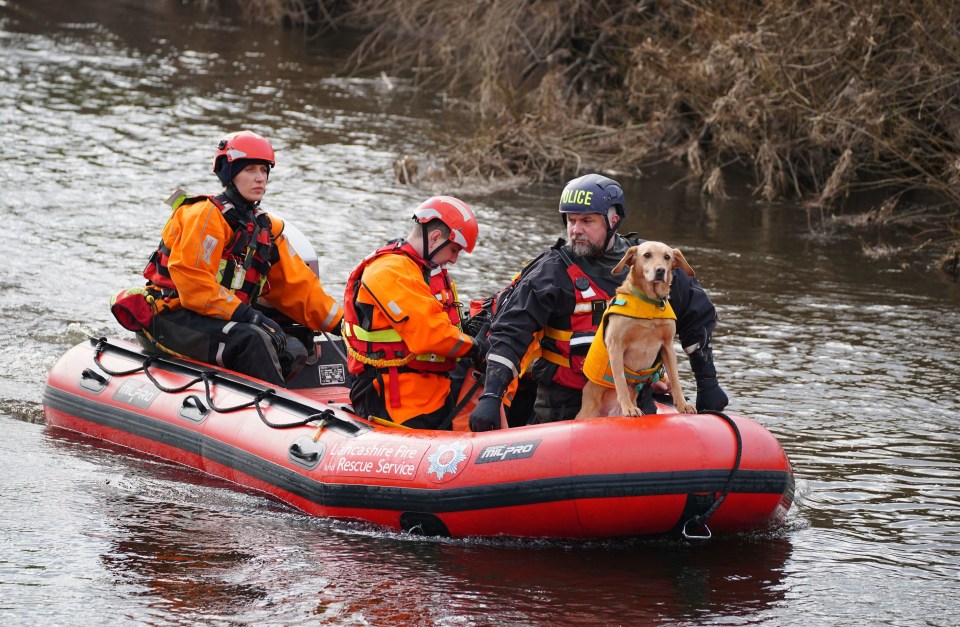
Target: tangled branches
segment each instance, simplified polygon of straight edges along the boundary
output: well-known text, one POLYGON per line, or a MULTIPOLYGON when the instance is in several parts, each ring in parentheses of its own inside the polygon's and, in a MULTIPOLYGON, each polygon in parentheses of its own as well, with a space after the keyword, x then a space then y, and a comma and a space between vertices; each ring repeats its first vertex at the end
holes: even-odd
POLYGON ((330 0, 319 4, 344 10, 337 18, 370 31, 351 59, 355 67, 406 74, 424 87, 457 93, 474 108, 482 128, 471 137, 455 138, 450 165, 455 171, 490 177, 506 175, 555 180, 589 169, 635 170, 660 161, 683 161, 700 180, 705 194, 723 195, 725 175, 733 168, 752 170, 756 194, 766 199, 795 196, 824 213, 840 209, 851 192, 878 188, 896 194, 919 190, 933 193, 943 201, 930 210, 941 225, 960 220, 960 79, 960 4, 936 1, 773 0, 769 2, 694 0, 667 2, 652 0, 499 0, 491 3, 466 0, 330 0))
POLYGON ((414 70, 423 85, 462 88, 488 125, 492 157, 489 166, 476 162, 475 169, 547 176, 615 161, 622 165, 641 165, 663 158, 681 158, 703 175, 737 162, 755 168, 758 193, 769 199, 795 192, 822 206, 832 206, 854 187, 891 185, 932 189, 960 201, 960 42, 953 26, 960 22, 960 6, 930 1, 857 3, 787 0, 765 3, 719 2, 541 2, 452 3, 441 0, 402 2, 362 0, 354 3, 375 29, 354 59, 361 64, 377 56, 377 63, 414 70), (513 148, 518 133, 530 139, 534 159, 513 148))

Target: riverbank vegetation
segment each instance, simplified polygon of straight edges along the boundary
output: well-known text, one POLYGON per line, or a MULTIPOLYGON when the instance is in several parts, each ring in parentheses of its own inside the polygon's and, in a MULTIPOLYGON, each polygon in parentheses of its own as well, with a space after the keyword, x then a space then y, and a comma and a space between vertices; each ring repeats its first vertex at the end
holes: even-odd
POLYGON ((453 139, 448 168, 459 176, 511 176, 560 181, 587 170, 631 172, 665 161, 683 163, 707 195, 724 197, 727 180, 735 173, 750 172, 755 195, 770 200, 784 197, 801 198, 814 224, 836 222, 910 231, 919 247, 940 251, 940 268, 957 276, 960 253, 960 35, 960 4, 933 0, 831 0, 711 1, 529 0, 236 0, 251 17, 327 28, 356 27, 368 33, 350 59, 354 71, 383 71, 412 78, 421 87, 455 94, 473 109, 482 129, 475 136, 453 139), (852 194, 879 191, 885 200, 865 215, 844 216, 845 202, 852 194))

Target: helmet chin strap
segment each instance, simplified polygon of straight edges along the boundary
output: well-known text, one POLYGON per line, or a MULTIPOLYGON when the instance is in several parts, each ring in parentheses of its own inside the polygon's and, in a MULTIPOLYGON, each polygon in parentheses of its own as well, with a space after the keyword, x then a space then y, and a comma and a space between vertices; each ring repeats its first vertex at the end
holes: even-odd
POLYGON ((433 257, 446 246, 450 244, 449 239, 439 245, 432 251, 429 250, 428 232, 426 223, 421 225, 423 257, 430 267, 437 267, 437 263, 433 262, 433 257))
POLYGON ((622 218, 617 220, 615 224, 611 225, 609 216, 605 215, 607 226, 607 232, 606 237, 604 241, 603 250, 600 254, 604 254, 608 249, 611 240, 614 234, 617 232, 622 221, 622 218))
POLYGON ((617 226, 612 227, 608 226, 606 235, 602 249, 598 256, 603 255, 608 249, 611 240, 613 236, 617 230, 617 226))

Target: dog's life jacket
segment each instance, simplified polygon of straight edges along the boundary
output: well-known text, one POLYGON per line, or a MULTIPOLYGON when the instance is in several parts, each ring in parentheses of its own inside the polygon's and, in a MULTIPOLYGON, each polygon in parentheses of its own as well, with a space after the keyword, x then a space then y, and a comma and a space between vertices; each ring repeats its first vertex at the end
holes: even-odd
MULTIPOLYGON (((621 315, 639 319, 677 319, 668 299, 651 300, 637 292, 628 294, 617 294, 611 300, 603 316, 598 330, 590 346, 583 368, 583 374, 591 381, 599 385, 611 388, 615 387, 607 349, 604 340, 605 323, 609 315, 621 315)), ((638 392, 645 386, 655 383, 663 377, 663 367, 659 352, 652 366, 638 372, 624 367, 625 378, 628 384, 638 392)))

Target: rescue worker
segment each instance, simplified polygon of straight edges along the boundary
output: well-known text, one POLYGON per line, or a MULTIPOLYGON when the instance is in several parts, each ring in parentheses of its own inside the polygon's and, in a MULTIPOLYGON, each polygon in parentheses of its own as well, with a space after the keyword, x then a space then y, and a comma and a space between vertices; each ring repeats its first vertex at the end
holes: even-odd
MULTIPOLYGON (((630 268, 615 276, 611 273, 628 248, 643 241, 616 232, 625 216, 625 198, 618 182, 594 173, 568 181, 561 196, 559 208, 569 242, 562 239, 527 265, 516 280, 500 295, 490 331, 484 390, 470 416, 470 430, 483 431, 500 428, 501 403, 508 386, 521 373, 520 362, 527 363, 535 336, 539 339, 539 355, 530 368, 537 387, 531 424, 573 419, 580 409, 582 392, 586 379, 582 371, 584 360, 609 300, 630 268)), ((696 279, 676 269, 671 287, 670 302, 676 314, 678 335, 691 364, 697 383, 696 409, 722 410, 729 400, 717 381, 712 355, 711 335, 716 323, 716 309, 696 279)), ((640 407, 653 408, 652 395, 640 407)))
POLYGON ((444 266, 456 263, 461 252, 473 252, 478 236, 478 224, 470 207, 458 198, 438 195, 425 201, 413 213, 415 224, 407 239, 393 240, 364 259, 348 278, 344 300, 345 309, 343 334, 348 350, 348 369, 354 375, 350 395, 354 410, 364 417, 379 417, 410 428, 439 428, 453 410, 455 401, 450 376, 460 358, 481 358, 487 343, 471 337, 462 330, 461 312, 454 283, 444 266))
POLYGON ((143 344, 234 370, 279 386, 296 374, 308 357, 303 342, 285 334, 282 326, 255 307, 259 297, 267 297, 271 308, 314 331, 338 332, 342 319, 342 308, 324 290, 318 279, 285 238, 283 222, 260 208, 276 158, 269 140, 248 130, 226 135, 218 144, 212 169, 224 186, 222 194, 187 198, 185 194, 174 202, 174 211, 162 230, 162 239, 143 272, 148 282, 145 289, 122 292, 114 298, 114 310, 137 311, 130 303, 144 296, 152 311, 137 324, 123 325, 137 331, 143 344))

